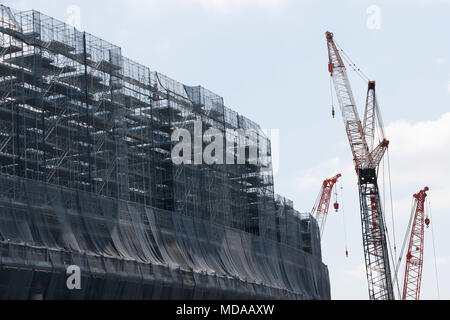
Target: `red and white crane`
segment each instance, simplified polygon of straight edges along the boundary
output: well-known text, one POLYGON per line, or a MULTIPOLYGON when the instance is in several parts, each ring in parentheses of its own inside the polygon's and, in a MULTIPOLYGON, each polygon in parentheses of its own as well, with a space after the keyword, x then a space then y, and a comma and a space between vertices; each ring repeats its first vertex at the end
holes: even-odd
MULTIPOLYGON (((332 196, 332 192, 335 185, 338 180, 343 175, 339 174, 334 177, 323 181, 322 186, 315 204, 314 205, 311 214, 316 219, 320 232, 321 239, 322 237, 325 225, 326 219, 328 215, 329 207, 332 196)), ((334 207, 335 211, 339 209, 339 205, 338 202, 335 202, 334 207)))
POLYGON ((345 66, 334 39, 333 33, 326 31, 326 37, 329 59, 328 69, 331 75, 343 118, 346 131, 353 156, 355 168, 358 178, 362 232, 369 296, 371 300, 393 300, 394 296, 386 234, 385 220, 382 210, 377 180, 377 169, 390 142, 384 138, 383 127, 377 104, 374 81, 369 81, 364 119, 364 124, 360 120, 345 66), (378 121, 379 129, 377 137, 379 141, 375 139, 376 118, 378 121))
POLYGON ((422 190, 413 196, 415 201, 412 214, 413 214, 413 220, 408 250, 406 256, 406 263, 402 299, 405 300, 410 299, 415 300, 419 300, 421 287, 423 263, 424 243, 424 233, 425 225, 428 226, 430 222, 429 218, 425 216, 425 200, 427 196, 426 192, 430 190, 427 186, 422 190))

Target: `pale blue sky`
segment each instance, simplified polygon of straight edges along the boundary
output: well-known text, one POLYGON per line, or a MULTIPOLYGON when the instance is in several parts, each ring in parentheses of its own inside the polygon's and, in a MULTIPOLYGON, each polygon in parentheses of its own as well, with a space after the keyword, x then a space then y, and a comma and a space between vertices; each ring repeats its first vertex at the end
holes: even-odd
MULTIPOLYGON (((324 33, 329 30, 335 33, 336 40, 369 77, 377 81, 380 106, 391 144, 390 148, 397 247, 401 246, 410 212, 412 194, 429 184, 430 189, 441 298, 450 299, 450 275, 446 274, 450 264, 450 202, 449 170, 450 156, 450 43, 450 0, 329 1, 267 0, 156 0, 86 1, 15 0, 0 2, 18 9, 35 9, 66 22, 68 18, 67 8, 72 4, 81 7, 81 28, 121 47, 124 55, 188 85, 201 85, 224 97, 226 105, 249 117, 264 128, 280 130, 280 169, 275 178, 276 192, 294 200, 297 210, 310 211, 323 179, 342 171, 350 258, 346 260, 343 236, 342 213, 329 215, 323 241, 323 254, 330 271, 333 299, 367 299, 367 290, 364 269, 356 179, 352 166, 351 155, 340 115, 332 119, 326 44, 324 33), (380 29, 369 29, 366 21, 372 17, 366 10, 373 5, 380 9, 380 29)), ((437 299, 431 230, 427 229, 422 299, 437 299)), ((361 113, 367 85, 350 72, 353 89, 361 113)), ((392 225, 391 212, 387 211, 387 219, 391 231, 392 225)), ((402 280, 404 266, 400 272, 402 280)))

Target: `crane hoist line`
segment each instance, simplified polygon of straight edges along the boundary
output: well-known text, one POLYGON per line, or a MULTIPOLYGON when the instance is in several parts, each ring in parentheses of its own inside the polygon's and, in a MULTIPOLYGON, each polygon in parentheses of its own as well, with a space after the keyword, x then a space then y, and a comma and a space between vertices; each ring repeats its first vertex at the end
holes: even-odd
POLYGON ((329 59, 328 70, 331 75, 351 149, 358 178, 362 232, 367 279, 370 300, 394 300, 394 295, 387 242, 386 229, 377 180, 377 169, 389 145, 389 141, 385 139, 377 102, 376 98, 375 81, 369 81, 363 123, 360 119, 350 84, 345 65, 335 42, 333 33, 326 31, 326 37, 329 59), (375 136, 376 120, 378 120, 379 130, 376 142, 375 136))

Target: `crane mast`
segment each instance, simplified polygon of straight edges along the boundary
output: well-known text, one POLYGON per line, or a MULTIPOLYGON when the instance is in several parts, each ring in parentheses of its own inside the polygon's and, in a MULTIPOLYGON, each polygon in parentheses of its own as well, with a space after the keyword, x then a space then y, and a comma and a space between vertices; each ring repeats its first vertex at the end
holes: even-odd
POLYGON ((338 179, 343 175, 339 174, 334 177, 323 181, 321 189, 319 195, 315 204, 312 210, 312 214, 316 219, 320 231, 320 235, 322 239, 322 237, 329 208, 330 203, 332 196, 332 191, 338 179))
MULTIPOLYGON (((363 243, 369 294, 370 300, 394 300, 394 295, 386 237, 386 230, 377 181, 377 169, 390 142, 384 138, 384 133, 381 133, 380 142, 375 148, 375 122, 378 106, 376 101, 375 84, 374 80, 369 82, 364 119, 364 124, 361 123, 344 63, 334 40, 333 33, 327 31, 326 35, 329 60, 328 69, 332 77, 353 157, 358 180, 363 243)), ((381 117, 377 119, 381 122, 381 117)))
POLYGON ((411 299, 419 301, 422 276, 424 244, 424 226, 430 222, 425 220, 424 205, 425 207, 425 200, 427 196, 426 192, 430 190, 427 186, 422 190, 413 196, 415 200, 414 218, 411 231, 410 240, 406 257, 406 266, 402 298, 404 300, 411 299))

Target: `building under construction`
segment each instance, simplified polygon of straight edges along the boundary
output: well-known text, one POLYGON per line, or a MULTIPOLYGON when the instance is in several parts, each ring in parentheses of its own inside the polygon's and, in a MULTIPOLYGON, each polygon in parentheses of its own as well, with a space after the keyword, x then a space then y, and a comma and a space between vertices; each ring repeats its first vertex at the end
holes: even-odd
POLYGON ((122 56, 121 48, 36 11, 17 11, 1 5, 0 35, 0 299, 226 299, 271 298, 282 299, 330 299, 328 270, 321 260, 319 232, 315 220, 309 215, 295 211, 292 202, 274 194, 270 141, 258 125, 225 106, 222 98, 204 88, 187 86, 122 56), (201 137, 212 128, 231 136, 226 138, 237 143, 223 146, 224 154, 235 156, 240 129, 255 131, 257 139, 245 139, 245 153, 254 147, 262 157, 239 164, 173 164, 173 130, 182 128, 195 135, 195 123, 201 123, 201 137), (68 290, 66 268, 72 265, 81 267, 82 285, 80 290, 68 290))

